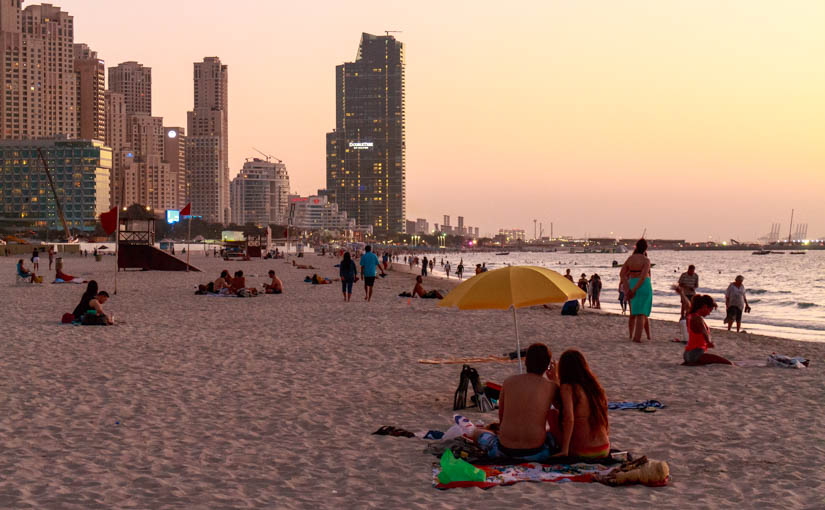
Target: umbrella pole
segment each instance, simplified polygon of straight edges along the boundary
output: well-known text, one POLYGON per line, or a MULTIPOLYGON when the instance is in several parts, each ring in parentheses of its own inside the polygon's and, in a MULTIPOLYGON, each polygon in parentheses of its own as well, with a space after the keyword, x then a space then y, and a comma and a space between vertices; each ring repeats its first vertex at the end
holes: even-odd
POLYGON ((517 355, 519 367, 519 374, 523 373, 523 368, 521 354, 520 342, 516 309, 514 306, 512 307, 514 320, 516 338, 517 342, 517 355))

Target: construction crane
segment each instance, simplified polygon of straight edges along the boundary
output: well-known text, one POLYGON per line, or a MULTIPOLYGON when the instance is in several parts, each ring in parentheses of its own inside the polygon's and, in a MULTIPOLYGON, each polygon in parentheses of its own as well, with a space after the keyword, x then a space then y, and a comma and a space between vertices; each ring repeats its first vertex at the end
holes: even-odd
POLYGON ((70 230, 66 221, 64 213, 58 196, 56 190, 52 176, 45 158, 40 148, 38 148, 38 152, 40 160, 43 166, 49 182, 54 198, 58 214, 66 235, 67 242, 73 242, 70 230))
POLYGON ((274 156, 270 155, 269 155, 258 149, 254 147, 252 147, 255 151, 259 153, 265 157, 267 162, 269 162, 271 158, 272 159, 276 160, 279 164, 283 164, 282 160, 274 156))

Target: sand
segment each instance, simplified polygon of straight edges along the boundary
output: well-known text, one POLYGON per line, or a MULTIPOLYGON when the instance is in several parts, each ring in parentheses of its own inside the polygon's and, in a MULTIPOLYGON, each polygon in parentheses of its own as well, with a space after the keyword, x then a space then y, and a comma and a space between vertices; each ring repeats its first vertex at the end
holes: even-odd
MULTIPOLYGON (((192 262, 206 273, 120 272, 117 293, 106 306, 122 323, 110 328, 59 325, 60 314, 72 311, 85 285, 14 285, 14 258, 0 259, 3 337, 0 347, 0 508, 503 508, 542 504, 551 507, 772 508, 825 508, 825 371, 825 345, 713 331, 718 353, 738 360, 763 358, 772 352, 810 357, 810 369, 680 367, 682 345, 670 342, 677 332, 676 323, 652 322, 654 341, 637 346, 627 341, 626 318, 586 311, 579 317, 561 317, 558 308, 519 310, 522 342, 547 341, 556 357, 572 346, 584 352, 611 400, 661 399, 668 407, 653 414, 630 411, 610 411, 612 446, 669 462, 672 476, 670 486, 613 488, 596 484, 523 483, 508 487, 439 491, 431 487, 431 465, 437 458, 424 453, 424 440, 370 435, 386 424, 417 430, 448 428, 460 365, 421 365, 417 359, 497 355, 515 348, 511 313, 438 309, 435 301, 397 298, 399 292, 412 289, 413 276, 397 271, 378 281, 373 302, 365 303, 358 284, 351 303, 343 303, 339 284, 315 286, 301 282, 311 271, 293 269, 282 261, 226 262, 193 254, 192 262), (221 268, 242 269, 257 286, 272 267, 285 282, 286 294, 247 299, 194 296, 194 285, 213 279, 221 268)), ((114 257, 99 263, 90 258, 67 258, 65 272, 97 280, 105 290, 113 290, 114 257)), ((500 381, 517 370, 515 364, 476 364, 483 379, 500 381)), ((319 274, 335 278, 334 260, 310 254, 303 261, 321 267, 319 274)), ((451 283, 428 277, 425 287, 449 288, 451 283)), ((468 410, 465 415, 490 422, 496 416, 468 410)))

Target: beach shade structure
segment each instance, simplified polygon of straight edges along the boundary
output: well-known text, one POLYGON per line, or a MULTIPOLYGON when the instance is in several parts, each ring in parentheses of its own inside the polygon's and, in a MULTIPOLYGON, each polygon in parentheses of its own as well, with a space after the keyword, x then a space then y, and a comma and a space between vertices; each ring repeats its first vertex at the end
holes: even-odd
POLYGON ((445 307, 457 307, 462 310, 471 310, 490 309, 503 310, 512 309, 516 336, 519 371, 523 372, 516 308, 526 307, 551 303, 561 303, 586 297, 586 293, 558 272, 546 268, 534 266, 510 266, 482 273, 474 276, 455 287, 438 305, 445 307))

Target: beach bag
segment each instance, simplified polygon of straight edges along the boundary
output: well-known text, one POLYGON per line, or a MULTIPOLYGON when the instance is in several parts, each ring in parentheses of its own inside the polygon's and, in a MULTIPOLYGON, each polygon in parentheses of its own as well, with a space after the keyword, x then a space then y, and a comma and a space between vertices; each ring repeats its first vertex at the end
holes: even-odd
POLYGON ((438 475, 438 481, 442 484, 448 484, 452 482, 470 481, 481 482, 486 481, 486 475, 484 471, 461 459, 456 458, 451 450, 446 450, 441 458, 441 471, 438 475))
POLYGON ((74 320, 74 315, 71 313, 64 313, 61 319, 61 323, 65 324, 69 324, 73 322, 74 320))

